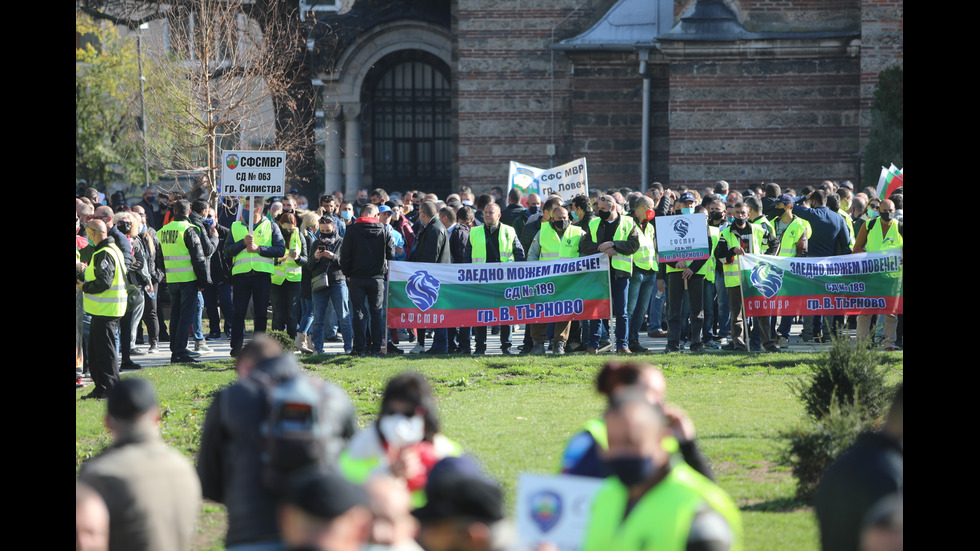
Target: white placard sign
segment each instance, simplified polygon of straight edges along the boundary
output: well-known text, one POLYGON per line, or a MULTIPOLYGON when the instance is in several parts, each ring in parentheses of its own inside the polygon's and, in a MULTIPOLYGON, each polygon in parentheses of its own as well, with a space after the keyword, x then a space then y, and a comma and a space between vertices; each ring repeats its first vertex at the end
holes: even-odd
POLYGON ((588 181, 586 159, 581 158, 554 168, 539 168, 511 161, 509 170, 508 185, 508 192, 512 187, 517 187, 523 191, 525 196, 531 193, 538 193, 543 203, 550 194, 558 194, 565 203, 578 195, 588 195, 588 181))
POLYGON ((603 484, 603 479, 566 475, 551 475, 521 474, 518 481, 516 511, 516 525, 518 536, 522 544, 533 546, 542 542, 550 542, 558 546, 561 551, 579 551, 583 546, 593 499, 598 489, 603 484))
POLYGON ((286 152, 280 151, 269 151, 227 150, 221 152, 221 195, 244 197, 281 196, 285 194, 286 152))
POLYGON ((658 261, 662 263, 705 259, 710 256, 710 245, 707 228, 707 218, 703 212, 686 215, 662 216, 654 217, 658 250, 658 261))

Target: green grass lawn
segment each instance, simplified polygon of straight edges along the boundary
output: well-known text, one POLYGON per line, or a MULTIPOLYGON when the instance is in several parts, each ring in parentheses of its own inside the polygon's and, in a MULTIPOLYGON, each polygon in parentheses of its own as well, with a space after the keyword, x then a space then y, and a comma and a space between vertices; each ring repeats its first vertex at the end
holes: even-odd
MULTIPOLYGON (((583 356, 550 357, 354 358, 343 356, 307 356, 301 360, 313 373, 332 380, 348 392, 364 424, 377 414, 381 394, 388 378, 400 372, 414 369, 430 379, 436 392, 444 433, 478 457, 503 486, 512 509, 517 476, 520 472, 554 473, 566 440, 602 409, 602 402, 591 387, 599 361, 583 356)), ((747 549, 818 549, 817 531, 810 507, 794 499, 794 478, 777 460, 782 444, 778 434, 801 420, 803 409, 791 394, 788 383, 806 372, 815 354, 746 355, 708 354, 674 354, 667 356, 640 356, 664 369, 668 382, 667 401, 688 410, 698 429, 698 439, 715 472, 720 485, 736 500, 743 514, 747 549)), ((156 384, 163 414, 163 434, 171 444, 193 458, 199 444, 200 430, 211 396, 236 378, 229 361, 147 369, 131 376, 145 377, 156 384)), ((76 392, 76 469, 110 441, 102 422, 104 402, 78 401, 84 390, 76 392)), ((208 503, 202 513, 197 549, 220 548, 223 535, 223 508, 208 503)), ((900 381, 904 372, 902 353, 883 354, 892 382, 900 381)))

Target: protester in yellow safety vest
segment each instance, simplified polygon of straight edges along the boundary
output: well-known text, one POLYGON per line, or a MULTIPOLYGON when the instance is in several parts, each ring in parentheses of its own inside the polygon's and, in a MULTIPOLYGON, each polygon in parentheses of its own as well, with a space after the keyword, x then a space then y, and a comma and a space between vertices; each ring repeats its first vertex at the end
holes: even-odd
MULTIPOLYGON (((471 228, 470 238, 467 250, 470 262, 479 263, 520 262, 525 261, 525 254, 515 230, 511 227, 499 222, 501 213, 500 208, 496 203, 489 203, 484 208, 484 225, 471 228)), ((478 355, 486 353, 487 326, 476 327, 476 343, 474 353, 478 355)), ((501 351, 505 354, 509 354, 511 350, 510 336, 511 332, 510 324, 500 326, 501 351)))
POLYGON ((714 199, 707 204, 708 229, 711 253, 711 257, 706 264, 704 299, 704 310, 705 318, 702 343, 706 348, 717 349, 721 348, 721 341, 729 336, 730 326, 730 309, 721 265, 717 260, 714 255, 720 240, 720 227, 725 222, 726 206, 724 202, 718 199, 714 199), (716 321, 713 306, 717 298, 717 320, 716 321), (717 321, 718 330, 714 333, 714 326, 717 321))
POLYGON ((658 267, 655 226, 654 220, 656 216, 665 216, 669 211, 672 201, 669 197, 662 196, 659 190, 653 190, 654 196, 659 198, 659 205, 654 198, 643 196, 635 197, 632 207, 632 216, 636 224, 640 241, 640 248, 633 256, 634 268, 630 279, 627 306, 629 321, 628 348, 635 353, 649 352, 639 341, 639 331, 647 312, 651 296, 656 288, 658 267))
MULTIPOLYGON (((902 223, 894 218, 895 212, 895 203, 890 200, 883 200, 878 207, 879 216, 862 225, 855 244, 854 253, 872 252, 893 249, 903 249, 904 245, 902 223)), ((894 314, 886 314, 884 318, 884 349, 889 352, 895 349, 897 334, 898 317, 894 314)), ((857 320, 857 335, 859 340, 868 338, 870 331, 871 315, 858 315, 857 320)))
MULTIPOLYGON (((778 256, 785 257, 805 257, 807 252, 809 230, 807 222, 800 218, 794 216, 792 211, 794 204, 792 197, 787 194, 781 194, 776 200, 774 207, 780 215, 775 221, 774 225, 779 246, 778 256)), ((778 345, 783 346, 788 345, 789 334, 794 316, 783 316, 777 329, 778 345)))
POLYGON ((182 198, 174 203, 172 221, 159 230, 158 235, 163 256, 171 302, 171 335, 170 346, 172 363, 193 363, 197 361, 187 351, 188 337, 195 316, 199 316, 197 305, 198 292, 210 282, 207 259, 201 242, 203 238, 198 227, 188 221, 191 210, 191 204, 182 198))
MULTIPOLYGON (((690 338, 690 352, 702 352, 705 346, 702 342, 704 318, 704 279, 708 266, 706 260, 681 261, 665 263, 663 270, 665 276, 668 299, 668 337, 664 352, 670 353, 679 351, 681 338, 690 338), (682 335, 682 306, 685 292, 688 296, 690 307, 690 329, 689 334, 682 335)), ((681 214, 694 214, 696 198, 692 192, 683 192, 678 199, 678 203, 681 207, 681 214)))
MULTIPOLYGON (((126 270, 122 253, 108 236, 108 229, 101 219, 93 219, 86 224, 86 238, 95 247, 89 262, 84 268, 84 281, 78 281, 75 286, 83 292, 84 311, 91 317, 89 336, 89 365, 96 389, 83 397, 89 399, 105 399, 119 380, 119 361, 115 341, 118 322, 126 310, 127 296, 125 277, 126 270)), ((82 267, 77 264, 76 270, 82 267)))
POLYGON ((246 220, 235 221, 231 229, 231 235, 227 238, 225 246, 225 256, 232 261, 232 275, 234 316, 232 325, 231 354, 234 358, 240 353, 244 340, 245 319, 250 300, 253 304, 254 318, 254 333, 265 332, 267 324, 267 313, 271 290, 271 278, 274 271, 274 259, 284 257, 286 248, 280 229, 263 215, 263 202, 257 198, 251 198, 254 229, 249 234, 249 226, 246 220))
MULTIPOLYGON (((627 308, 629 284, 633 266, 632 255, 640 249, 639 233, 633 220, 620 214, 613 198, 609 196, 601 196, 597 203, 596 217, 589 222, 588 229, 580 241, 579 254, 585 256, 602 253, 610 257, 612 313, 616 321, 615 335, 616 339, 616 352, 622 354, 631 354, 628 345, 628 319, 627 308)), ((587 354, 597 354, 599 345, 601 320, 591 320, 589 341, 586 350, 587 354)))
POLYGON ((303 267, 308 264, 308 254, 306 241, 299 230, 294 212, 282 212, 279 217, 277 223, 281 231, 286 248, 285 254, 280 258, 275 259, 274 273, 271 278, 272 330, 285 330, 294 341, 294 347, 298 350, 305 348, 297 336, 297 325, 299 314, 299 302, 303 267))
MULTIPOLYGON (((672 433, 671 452, 679 452, 684 461, 704 476, 713 479, 713 474, 695 439, 695 427, 685 411, 665 404, 666 380, 659 368, 647 363, 610 361, 605 364, 596 376, 596 390, 608 400, 627 389, 639 389, 650 403, 662 407, 672 433)), ((603 455, 608 446, 604 419, 600 417, 588 420, 582 431, 571 438, 563 453, 561 461, 561 473, 580 476, 604 478, 610 474, 605 464, 603 455)))
MULTIPOLYGON (((543 260, 553 260, 561 258, 578 258, 579 243, 584 232, 581 228, 571 226, 567 210, 560 206, 554 206, 551 211, 545 210, 540 230, 533 239, 528 257, 528 261, 543 260)), ((571 322, 567 321, 555 322, 552 344, 554 354, 564 355, 569 335, 571 322)), ((529 354, 540 355, 545 354, 545 343, 547 339, 547 324, 530 324, 530 330, 534 345, 529 354)), ((546 208, 556 203, 546 202, 546 208)))
MULTIPOLYGON (((764 227, 771 235, 777 236, 774 224, 762 213, 762 201, 756 197, 748 197, 744 201, 749 210, 749 219, 751 224, 764 227)), ((761 334, 764 326, 772 333, 774 321, 772 316, 760 316, 751 319, 751 326, 749 344, 750 351, 759 351, 761 348, 761 334)))
MULTIPOLYGON (((745 329, 745 319, 743 313, 742 294, 740 286, 741 276, 740 265, 736 257, 745 254, 774 254, 778 249, 778 243, 775 237, 764 227, 749 223, 748 218, 748 209, 742 202, 733 206, 734 222, 721 232, 721 237, 715 251, 715 258, 724 263, 724 276, 731 313, 731 342, 722 348, 726 350, 748 351, 743 336, 745 329)), ((780 348, 775 344, 769 325, 760 326, 762 333, 762 345, 767 352, 778 352, 780 348)))
POLYGON ((739 510, 731 498, 719 487, 684 463, 670 461, 671 455, 664 445, 664 438, 669 434, 665 419, 659 407, 651 404, 640 391, 627 390, 614 397, 605 415, 608 445, 604 458, 613 476, 607 478, 594 497, 583 546, 584 551, 639 551, 649 549, 698 549, 737 550, 742 548, 742 528, 739 510))

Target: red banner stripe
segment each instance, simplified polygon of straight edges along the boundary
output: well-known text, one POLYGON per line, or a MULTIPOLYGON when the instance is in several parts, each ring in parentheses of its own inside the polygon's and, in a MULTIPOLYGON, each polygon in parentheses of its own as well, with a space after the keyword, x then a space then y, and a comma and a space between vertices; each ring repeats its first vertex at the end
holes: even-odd
POLYGON ((903 314, 903 297, 860 297, 829 295, 813 295, 811 296, 799 296, 777 297, 768 300, 763 297, 754 297, 743 299, 743 306, 746 317, 778 316, 849 315, 903 314), (855 299, 876 303, 861 305, 851 301, 855 299))
POLYGON ((611 315, 610 300, 580 300, 578 301, 563 301, 563 303, 581 303, 579 309, 572 304, 571 313, 559 315, 545 315, 544 303, 527 305, 525 304, 507 307, 505 313, 501 313, 502 308, 489 310, 479 309, 431 309, 425 312, 414 308, 389 308, 387 326, 391 328, 444 328, 531 324, 565 321, 597 319, 608 319, 611 315))

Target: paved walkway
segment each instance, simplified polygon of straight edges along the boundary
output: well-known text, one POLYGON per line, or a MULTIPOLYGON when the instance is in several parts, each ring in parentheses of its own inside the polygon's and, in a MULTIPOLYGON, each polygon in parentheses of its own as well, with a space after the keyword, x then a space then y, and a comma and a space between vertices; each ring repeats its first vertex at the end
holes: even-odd
MULTIPOLYGON (((144 368, 157 367, 169 364, 170 353, 166 343, 161 343, 161 352, 152 354, 134 355, 131 359, 144 368)), ((230 359, 230 344, 227 338, 207 341, 207 345, 211 348, 212 352, 204 353, 199 357, 199 361, 218 361, 230 359)), ((783 348, 791 352, 818 352, 826 349, 829 345, 814 343, 803 343, 798 336, 791 336, 789 346, 783 348)), ((650 354, 661 354, 666 346, 666 338, 652 338, 647 336, 646 332, 641 332, 640 343, 650 350, 650 354)), ((499 336, 490 335, 488 331, 487 355, 501 355, 499 340, 499 336)), ((511 339, 515 351, 522 344, 524 336, 524 326, 513 326, 512 330, 511 339)), ((343 354, 343 344, 339 343, 324 343, 325 354, 343 354)), ((398 347, 407 354, 416 345, 403 340, 398 347)), ((732 354, 726 351, 711 349, 706 349, 704 353, 711 354, 732 354)), ((791 329, 791 335, 798 335, 803 327, 798 323, 791 329)), ((83 382, 87 385, 91 383, 90 379, 86 377, 83 382)), ((147 346, 143 345, 136 347, 145 351, 147 346)), ((431 345, 431 339, 427 339, 427 345, 431 345)), ((691 353, 684 349, 679 353, 691 353)), ((123 369, 122 373, 133 371, 123 369)), ((850 331, 853 339, 854 332, 850 331)))

